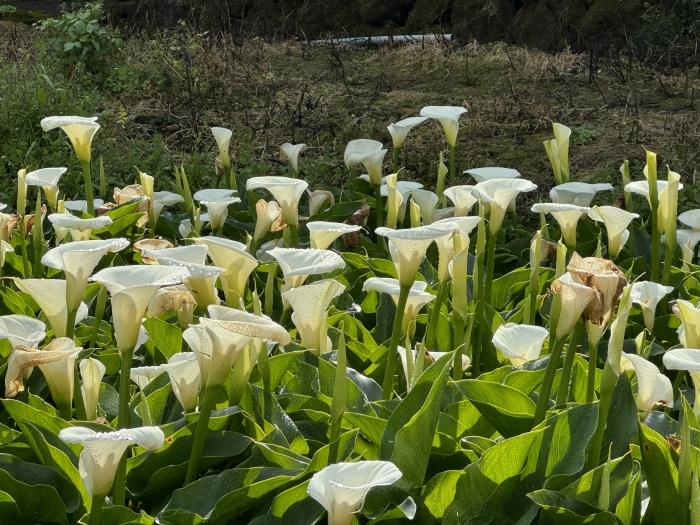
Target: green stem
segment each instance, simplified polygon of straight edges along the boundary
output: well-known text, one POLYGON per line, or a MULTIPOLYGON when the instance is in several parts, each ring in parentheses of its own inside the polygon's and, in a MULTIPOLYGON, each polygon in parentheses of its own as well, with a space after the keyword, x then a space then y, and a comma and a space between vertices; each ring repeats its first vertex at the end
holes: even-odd
POLYGON ((207 386, 205 391, 195 434, 189 463, 185 481, 185 486, 194 481, 199 473, 199 465, 204 448, 209 421, 212 410, 214 410, 216 405, 215 394, 215 387, 207 386))
POLYGON ((133 349, 129 350, 124 350, 120 352, 121 356, 120 381, 119 386, 118 429, 130 428, 130 410, 129 406, 130 398, 130 372, 133 353, 133 349))
POLYGON ((39 191, 37 198, 34 220, 34 224, 32 230, 32 239, 33 237, 35 263, 34 270, 34 277, 39 278, 43 278, 43 267, 41 260, 43 253, 43 227, 42 220, 41 197, 41 192, 39 191))
MULTIPOLYGON (((384 216, 383 203, 381 193, 381 184, 374 184, 375 198, 375 205, 376 227, 384 227, 384 216)), ((386 241, 383 236, 377 236, 377 244, 382 251, 387 251, 386 241)))
POLYGON ((25 217, 21 216, 19 224, 20 240, 21 251, 22 255, 23 269, 23 278, 29 278, 30 274, 29 262, 28 258, 27 249, 26 234, 25 217))
POLYGON ((570 378, 572 373, 572 369, 578 343, 584 330, 584 325, 582 321, 578 321, 574 327, 572 334, 571 334, 565 355, 563 365, 556 402, 557 405, 562 405, 566 403, 568 395, 570 378))
POLYGON ((617 377, 609 364, 606 361, 601 382, 601 394, 599 404, 599 414, 596 429, 590 441, 587 462, 587 466, 586 470, 591 470, 597 467, 599 464, 601 448, 604 436, 604 432, 615 386, 617 381, 617 377))
MULTIPOLYGON (((390 344, 386 354, 386 364, 384 381, 383 386, 383 399, 387 400, 391 398, 393 391, 393 379, 397 355, 397 350, 401 335, 401 329, 403 318, 405 308, 412 283, 402 283, 400 286, 400 292, 396 308, 396 313, 394 319, 390 344)), ((407 353, 411 350, 407 348, 407 353)))
POLYGON ((539 395, 533 422, 533 428, 544 421, 548 407, 551 392, 559 360, 565 341, 565 339, 557 339, 550 353, 549 360, 539 395))
POLYGON ((539 291, 539 271, 538 271, 531 274, 528 304, 528 315, 526 321, 527 324, 533 325, 535 321, 536 314, 537 298, 539 291))
POLYGON ((93 194, 91 174, 90 163, 89 159, 88 161, 81 161, 81 164, 83 172, 84 182, 86 195, 87 207, 88 214, 95 217, 93 194))
POLYGON ((93 495, 91 508, 89 518, 87 525, 99 525, 102 511, 103 503, 106 497, 98 495, 93 495))
POLYGON ((462 379, 463 374, 461 366, 462 357, 464 353, 465 327, 464 319, 455 311, 453 315, 454 337, 454 345, 455 351, 453 365, 453 380, 457 381, 462 379))
POLYGON ((445 295, 447 291, 449 282, 449 277, 439 284, 435 301, 434 301, 426 337, 426 345, 429 350, 436 350, 435 344, 436 332, 440 317, 441 306, 444 301, 445 295))
POLYGON ((451 187, 456 185, 455 150, 455 146, 448 144, 449 156, 450 183, 451 187))
POLYGON ((83 421, 87 421, 87 415, 83 397, 82 392, 80 386, 79 367, 76 366, 74 372, 74 391, 73 395, 75 407, 76 419, 83 421))
POLYGON ((290 248, 297 248, 298 246, 298 225, 296 224, 289 223, 288 225, 288 229, 290 237, 290 248))
POLYGON ((97 299, 94 322, 89 342, 89 348, 94 348, 101 323, 106 308, 107 298, 107 288, 101 284, 97 299))
POLYGON ((480 375, 482 352, 482 333, 483 329, 480 321, 476 331, 475 337, 473 338, 472 355, 472 361, 471 365, 472 373, 472 379, 476 378, 480 375))
POLYGON ((74 335, 77 312, 78 308, 69 309, 67 316, 65 331, 66 337, 73 339, 74 335))
POLYGON ((399 160, 400 155, 403 147, 393 148, 392 170, 392 173, 396 173, 398 172, 399 160))
POLYGON ((126 472, 127 450, 120 459, 117 469, 113 486, 113 501, 114 505, 125 506, 126 498, 126 488, 125 486, 126 472))
POLYGON ((489 236, 487 252, 486 271, 483 299, 486 304, 491 305, 492 299, 492 288, 494 272, 495 258, 495 252, 497 235, 492 232, 489 236))
POLYGON ((66 421, 72 421, 72 404, 63 402, 56 402, 56 404, 60 417, 66 421))
POLYGON ((671 243, 667 240, 665 250, 664 263, 662 277, 662 284, 666 286, 670 283, 671 270, 673 263, 673 257, 675 245, 671 249, 671 243))
POLYGON ((588 375, 587 380, 586 403, 592 403, 595 399, 595 381, 597 365, 598 347, 598 342, 591 344, 589 340, 589 352, 588 375))

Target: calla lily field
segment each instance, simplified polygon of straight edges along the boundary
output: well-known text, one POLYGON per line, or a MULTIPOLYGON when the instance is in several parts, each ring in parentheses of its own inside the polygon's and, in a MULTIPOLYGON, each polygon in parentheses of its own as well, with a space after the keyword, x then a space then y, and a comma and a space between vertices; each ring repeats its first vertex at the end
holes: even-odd
POLYGON ((120 187, 106 188, 103 160, 92 157, 92 142, 100 140, 98 117, 48 116, 39 123, 46 133, 64 133, 82 172, 47 165, 30 172, 17 166, 16 203, 3 203, 0 215, 0 372, 6 381, 0 421, 0 522, 10 524, 315 524, 414 523, 423 524, 700 524, 700 269, 696 249, 700 236, 700 210, 678 210, 681 174, 658 168, 656 153, 640 150, 647 167, 635 174, 622 158, 621 180, 603 184, 580 183, 569 165, 571 129, 556 122, 540 153, 551 163, 554 187, 548 195, 513 167, 477 166, 457 174, 454 159, 463 106, 427 106, 388 126, 386 136, 358 137, 348 143, 342 160, 349 177, 344 187, 312 188, 303 178, 305 157, 315 153, 305 144, 280 144, 286 175, 244 177, 237 169, 231 129, 211 127, 213 187, 193 187, 183 165, 165 182, 139 170, 120 187), (435 188, 407 179, 403 153, 416 126, 430 126, 444 137, 435 188), (82 192, 68 196, 61 187, 66 179, 82 192))

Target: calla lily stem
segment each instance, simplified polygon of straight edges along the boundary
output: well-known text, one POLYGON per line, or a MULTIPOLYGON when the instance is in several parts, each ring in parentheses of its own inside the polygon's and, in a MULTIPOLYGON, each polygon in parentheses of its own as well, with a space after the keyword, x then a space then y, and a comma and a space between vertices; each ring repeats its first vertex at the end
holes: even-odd
POLYGON ((189 463, 185 481, 185 486, 194 481, 199 471, 199 465, 204 448, 207 431, 211 413, 216 407, 216 395, 214 387, 206 387, 200 411, 200 413, 195 434, 189 463))
POLYGON ((449 145, 448 143, 449 157, 450 183, 451 187, 456 185, 456 179, 455 156, 455 145, 449 145))
POLYGON ((74 372, 74 392, 73 396, 75 405, 76 419, 83 421, 87 421, 87 414, 83 397, 82 392, 80 386, 80 381, 79 370, 76 365, 74 372))
POLYGON ((107 289, 104 285, 100 285, 100 290, 97 297, 94 321, 89 342, 89 348, 94 348, 101 323, 105 311, 107 300, 107 289))
POLYGON ((459 314, 455 315, 454 322, 455 354, 453 364, 453 380, 458 381, 462 379, 464 374, 462 367, 462 356, 468 348, 468 344, 471 338, 474 320, 474 315, 471 314, 465 330, 465 325, 464 321, 459 314))
POLYGON ((101 517, 103 503, 106 498, 97 494, 92 496, 92 503, 89 518, 87 525, 99 525, 101 517))
POLYGON ((59 412, 60 417, 66 421, 72 421, 72 405, 68 403, 62 403, 56 402, 56 405, 59 412))
POLYGON ((439 283, 436 299, 434 301, 426 337, 426 345, 429 350, 435 350, 435 342, 437 327, 440 317, 441 306, 444 301, 445 295, 448 289, 449 279, 446 279, 439 283))
POLYGON ((539 392, 538 399, 533 421, 533 428, 543 421, 544 421, 549 403, 550 396, 553 383, 555 377, 559 359, 565 342, 565 338, 556 338, 557 327, 562 304, 562 300, 560 294, 553 294, 552 299, 550 312, 550 351, 549 360, 543 381, 539 392))
POLYGON ((563 365, 556 402, 557 405, 564 405, 567 401, 569 386, 569 382, 571 377, 574 360, 578 343, 584 330, 584 325, 582 321, 578 321, 575 325, 571 335, 569 341, 565 355, 563 365))
POLYGON ((41 194, 39 191, 37 198, 34 220, 34 224, 32 230, 32 235, 34 247, 35 264, 34 269, 34 277, 39 278, 43 277, 43 267, 41 260, 43 253, 43 232, 41 200, 41 194))
POLYGON ((398 147, 393 149, 392 168, 392 173, 396 173, 398 172, 399 160, 401 153, 403 149, 402 147, 398 147))
MULTIPOLYGON (((403 283, 400 286, 400 292, 396 307, 396 313, 394 319, 390 344, 386 354, 386 364, 384 381, 383 386, 383 399, 387 400, 390 399, 393 391, 393 379, 397 355, 397 351, 401 335, 401 329, 403 318, 405 308, 412 283, 407 284, 403 283)), ((410 352, 409 348, 406 352, 410 352)))
MULTIPOLYGON (((118 428, 130 428, 130 409, 129 405, 130 397, 130 372, 133 353, 133 349, 121 351, 121 362, 119 390, 118 428)), ((115 478, 113 492, 113 497, 115 505, 124 505, 125 499, 126 458, 126 451, 118 466, 115 478)))
POLYGON ((30 273, 29 260, 28 258, 26 236, 25 217, 26 216, 22 216, 19 222, 20 242, 22 256, 23 268, 23 278, 30 278, 30 273))
POLYGON ((95 215, 92 184, 90 164, 90 160, 84 160, 86 161, 81 161, 81 165, 83 172, 86 196, 88 214, 92 216, 96 216, 95 215))
POLYGON ((592 403, 595 399, 595 381, 597 364, 598 348, 598 340, 593 345, 589 339, 589 361, 586 396, 586 403, 592 403))
POLYGON ((601 448, 604 436, 604 432, 615 386, 617 381, 617 377, 609 363, 606 361, 603 371, 600 388, 599 414, 596 429, 589 443, 589 447, 586 470, 591 470, 595 468, 599 465, 601 448))
POLYGON ((492 301, 492 288, 494 272, 494 264, 497 235, 493 233, 489 235, 486 268, 486 275, 484 285, 484 290, 483 299, 485 303, 491 305, 492 301))
MULTIPOLYGON (((375 198, 376 227, 380 227, 384 226, 384 213, 382 201, 381 190, 381 184, 374 184, 375 198)), ((377 236, 377 242, 379 247, 385 252, 387 248, 385 238, 382 236, 377 236)))

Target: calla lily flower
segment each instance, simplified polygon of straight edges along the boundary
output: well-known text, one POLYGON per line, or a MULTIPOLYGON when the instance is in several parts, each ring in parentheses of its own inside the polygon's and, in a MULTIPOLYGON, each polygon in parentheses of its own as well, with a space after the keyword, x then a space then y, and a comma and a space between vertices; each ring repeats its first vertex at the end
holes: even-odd
POLYGON ((25 181, 28 186, 41 186, 45 194, 50 207, 55 210, 57 205, 58 195, 58 182, 61 177, 67 170, 67 168, 62 167, 60 168, 45 168, 27 173, 25 181))
MULTIPOLYGON (((683 188, 683 184, 669 184, 669 181, 657 180, 657 187, 659 207, 658 219, 659 231, 662 232, 666 229, 665 224, 671 219, 675 225, 675 217, 671 217, 677 211, 678 193, 683 188)), ((628 184, 624 188, 626 192, 634 193, 642 195, 646 198, 648 203, 651 205, 650 198, 649 185, 648 181, 636 181, 628 184)))
POLYGON ((235 190, 219 189, 205 189, 197 192, 193 195, 193 199, 206 206, 208 214, 208 219, 213 230, 220 230, 223 226, 228 215, 228 206, 232 204, 241 202, 240 198, 232 196, 235 190))
POLYGON ((474 194, 479 196, 484 204, 488 205, 489 217, 489 230, 492 235, 497 233, 500 229, 506 212, 511 204, 520 192, 527 192, 535 190, 537 186, 531 182, 523 179, 491 179, 474 185, 474 194))
POLYGON ((310 193, 307 189, 309 196, 308 206, 309 204, 309 216, 312 217, 320 213, 324 204, 328 202, 330 207, 335 204, 335 199, 332 193, 326 190, 316 190, 310 193))
POLYGON ((654 323, 656 307, 661 299, 673 291, 673 287, 669 286, 664 286, 654 282, 648 281, 638 281, 632 284, 630 296, 633 303, 637 304, 641 308, 647 330, 652 333, 654 323))
MULTIPOLYGON (((682 229, 676 231, 676 235, 677 243, 681 245, 682 251, 683 270, 686 271, 689 269, 688 264, 695 264, 696 247, 700 239, 700 231, 688 230, 682 229)), ((665 236, 662 236, 662 242, 665 242, 665 236)))
POLYGON ((454 217, 467 216, 472 208, 479 200, 473 193, 474 186, 470 185, 460 185, 447 188, 444 193, 455 205, 454 217))
POLYGON ((294 312, 291 318, 299 333, 302 345, 316 354, 321 354, 330 350, 331 346, 327 334, 327 312, 330 302, 345 290, 345 286, 334 279, 327 279, 294 288, 283 293, 283 297, 291 306, 294 312))
MULTIPOLYGON (((67 210, 79 212, 87 212, 88 208, 87 201, 83 200, 64 200, 64 205, 67 210)), ((94 205, 96 209, 104 205, 104 201, 101 199, 94 199, 94 205)))
POLYGON ((471 175, 477 183, 479 183, 494 179, 512 179, 521 178, 521 173, 516 169, 501 167, 483 167, 481 168, 474 168, 463 171, 465 173, 471 175))
POLYGON ((304 181, 287 177, 273 176, 267 176, 265 177, 252 177, 245 183, 248 190, 258 189, 262 188, 270 192, 279 205, 287 224, 298 225, 298 207, 300 199, 308 187, 308 183, 304 181))
POLYGON ((560 226, 565 243, 570 247, 575 247, 576 243, 576 231, 578 220, 588 212, 590 208, 568 204, 546 203, 537 203, 532 206, 532 211, 538 213, 547 213, 552 215, 560 226))
POLYGON ((178 284, 189 275, 186 269, 176 266, 149 265, 145 266, 133 266, 111 267, 102 269, 89 280, 103 283, 111 294, 112 318, 117 346, 120 353, 133 351, 137 342, 142 318, 150 302, 160 287, 178 284))
MULTIPOLYGON (((67 294, 67 284, 66 280, 58 279, 15 279, 16 286, 22 291, 29 294, 39 306, 46 317, 47 317, 56 337, 63 337, 67 334, 68 309, 66 300, 67 294)), ((80 303, 75 319, 75 325, 87 316, 88 310, 85 303, 80 303)))
POLYGON ((256 204, 256 217, 255 230, 252 242, 256 243, 261 239, 269 232, 274 232, 282 230, 287 226, 278 203, 275 200, 268 202, 263 199, 259 199, 256 204))
POLYGON ((52 398, 61 411, 65 418, 69 418, 72 407, 73 395, 75 360, 82 348, 76 346, 72 339, 62 337, 53 340, 41 350, 20 345, 14 348, 8 359, 5 383, 5 397, 15 397, 17 393, 24 390, 23 378, 25 369, 37 366, 41 369, 51 392, 52 398))
POLYGON ((597 192, 602 191, 610 191, 614 188, 611 184, 605 183, 592 184, 580 182, 568 182, 555 186, 550 192, 550 198, 554 203, 575 205, 588 208, 591 204, 597 192))
POLYGON ((412 198, 420 208, 420 214, 424 224, 429 225, 433 223, 435 219, 435 213, 439 200, 439 198, 437 194, 431 191, 422 189, 416 189, 411 191, 412 198))
POLYGON ((66 303, 70 313, 78 308, 88 283, 88 278, 104 256, 108 253, 113 253, 124 249, 131 243, 126 239, 119 238, 115 239, 76 241, 64 244, 50 250, 42 257, 41 262, 46 266, 64 271, 67 287, 66 303))
POLYGON ((83 446, 79 461, 79 469, 83 483, 88 493, 95 498, 103 498, 107 496, 111 489, 119 462, 127 448, 132 445, 138 445, 147 450, 156 450, 162 447, 164 442, 164 433, 157 427, 144 427, 120 430, 112 432, 99 433, 85 427, 70 427, 61 430, 58 437, 65 442, 71 444, 79 444, 83 446))
POLYGON ((229 154, 230 142, 232 135, 232 131, 228 129, 220 127, 212 127, 211 130, 217 144, 222 163, 225 169, 230 168, 231 163, 229 154))
POLYGON ((671 382, 664 374, 660 373, 659 368, 655 365, 642 357, 634 354, 627 354, 622 351, 621 364, 622 371, 633 369, 637 378, 638 386, 638 392, 636 401, 638 409, 645 414, 658 404, 665 406, 673 406, 673 388, 671 382))
POLYGON ((134 382, 138 387, 142 391, 157 377, 164 372, 160 366, 144 366, 140 367, 132 367, 130 370, 130 380, 134 382))
POLYGON ((405 215, 407 201, 411 191, 424 187, 421 183, 410 181, 397 181, 397 174, 391 174, 384 178, 385 182, 380 188, 380 196, 387 196, 387 217, 386 221, 387 227, 395 228, 398 223, 403 223, 405 215))
POLYGON ((180 195, 176 193, 168 191, 157 191, 153 193, 152 201, 153 203, 153 209, 156 223, 164 207, 171 206, 184 202, 184 198, 180 195))
POLYGON ((145 250, 157 250, 170 248, 174 247, 173 243, 165 239, 159 238, 146 238, 135 242, 132 247, 133 251, 140 254, 145 250))
POLYGON ((88 241, 93 230, 102 228, 112 224, 112 219, 105 215, 94 218, 84 219, 76 217, 69 213, 56 213, 48 215, 48 219, 55 227, 64 228, 69 232, 73 241, 88 241))
POLYGON ((310 247, 313 249, 327 249, 336 239, 342 235, 359 231, 362 228, 358 225, 321 221, 307 222, 307 227, 310 233, 310 247))
POLYGON ((552 167, 555 180, 559 184, 568 182, 570 176, 569 165, 569 141, 571 133, 571 129, 559 123, 553 123, 553 131, 556 138, 543 142, 552 167))
POLYGON ((421 116, 415 116, 406 118, 398 122, 390 124, 387 128, 392 138, 393 144, 393 148, 396 149, 403 147, 408 132, 414 127, 424 122, 429 117, 421 116))
POLYGON ((679 337, 684 347, 691 348, 700 348, 700 310, 688 301, 680 299, 675 302, 673 308, 673 312, 682 321, 681 329, 679 333, 679 337))
POLYGON ((40 320, 30 317, 18 314, 11 314, 9 315, 0 316, 0 339, 7 339, 12 348, 20 345, 32 348, 36 348, 46 337, 46 325, 40 320))
POLYGON ((202 384, 208 388, 214 386, 224 384, 233 365, 238 355, 253 338, 268 339, 283 345, 290 343, 289 335, 285 328, 267 318, 258 316, 239 310, 218 306, 208 307, 210 318, 200 318, 200 324, 191 326, 183 332, 183 337, 190 347, 196 354, 200 367, 202 384))
POLYGON ((565 273, 562 277, 553 281, 551 285, 551 292, 561 295, 561 307, 560 314, 556 330, 556 338, 560 340, 567 336, 572 330, 574 326, 579 320, 586 309, 596 295, 596 290, 592 287, 581 284, 574 281, 569 273, 565 273))
POLYGON ((294 145, 290 143, 286 143, 281 146, 280 153, 280 160, 283 162, 289 162, 295 177, 299 171, 298 165, 299 155, 307 150, 307 145, 302 143, 294 145))
MULTIPOLYGON (((434 222, 432 226, 445 228, 447 232, 451 231, 456 235, 462 235, 463 237, 460 242, 462 251, 469 247, 469 235, 474 228, 477 227, 482 218, 476 216, 474 217, 458 217, 443 219, 434 222)), ((441 283, 446 281, 449 276, 449 267, 455 254, 455 240, 452 235, 445 235, 436 239, 439 257, 438 262, 438 279, 441 283)), ((466 273, 464 277, 466 280, 466 273)))
POLYGON ((8 252, 13 253, 14 249, 12 245, 3 240, 0 240, 0 269, 4 266, 6 259, 6 255, 8 252))
POLYGON ((259 263, 257 259, 246 252, 246 245, 232 240, 209 236, 193 239, 198 244, 205 245, 208 249, 208 254, 215 265, 225 270, 218 276, 225 295, 227 304, 231 307, 238 307, 240 300, 245 297, 248 279, 250 275, 259 263))
POLYGON ((493 335, 492 342, 505 356, 509 358, 513 366, 520 366, 528 361, 537 359, 540 355, 545 340, 549 332, 544 328, 539 326, 509 323, 500 326, 493 335))
POLYGON ((72 144, 78 158, 81 163, 90 162, 91 158, 91 144, 95 133, 99 130, 100 126, 96 121, 98 117, 58 116, 53 116, 42 119, 41 124, 42 129, 46 132, 59 127, 66 133, 72 144))
MULTIPOLYGON (((411 323, 415 321, 421 309, 435 298, 435 296, 425 291, 427 282, 417 281, 413 283, 409 292, 402 320, 402 325, 401 329, 402 333, 407 333, 411 323)), ((400 289, 400 285, 398 279, 386 278, 370 277, 364 283, 363 290, 389 294, 396 305, 398 304, 400 289)))
POLYGON ((354 513, 358 512, 362 509, 366 495, 372 487, 392 484, 402 477, 402 473, 393 463, 385 461, 362 461, 354 463, 338 463, 330 465, 313 475, 309 483, 307 491, 310 496, 324 507, 328 513, 328 525, 348 525, 352 522, 354 513))
POLYGON ((693 380, 695 395, 695 400, 693 410, 696 416, 700 416, 700 349, 694 348, 678 348, 669 350, 663 355, 663 363, 666 369, 675 370, 684 370, 689 372, 693 380))
POLYGON ((106 371, 105 365, 97 359, 93 358, 86 358, 79 362, 79 368, 82 381, 81 391, 88 421, 97 419, 97 412, 99 393, 99 388, 103 377, 106 371))
POLYGON ((583 315, 584 320, 599 326, 604 326, 610 321, 615 306, 627 283, 626 279, 622 271, 609 260, 593 257, 582 258, 575 251, 566 267, 573 282, 593 288, 596 292, 594 299, 590 301, 583 315))
POLYGON ((280 248, 274 248, 266 252, 276 260, 280 267, 284 276, 283 291, 301 286, 309 275, 315 275, 328 273, 346 266, 344 259, 338 253, 328 250, 280 248))
POLYGON ((375 186, 380 185, 382 181, 382 166, 384 158, 388 150, 384 149, 383 144, 377 141, 369 139, 357 139, 349 142, 346 147, 344 154, 344 160, 347 167, 350 168, 359 164, 363 164, 369 176, 371 184, 375 186))
POLYGON ((446 229, 432 226, 423 226, 404 230, 395 230, 383 227, 376 228, 375 233, 389 238, 389 250, 401 285, 410 286, 414 281, 420 265, 430 244, 439 237, 446 235, 446 229))
POLYGON ((201 384, 200 366, 196 355, 191 352, 181 352, 173 355, 168 361, 168 363, 159 367, 162 370, 168 373, 170 380, 173 392, 186 412, 194 411, 197 407, 197 400, 201 384))
MULTIPOLYGON (((224 272, 224 268, 182 261, 175 258, 165 257, 156 257, 157 263, 161 265, 182 267, 187 270, 188 276, 182 279, 182 283, 187 287, 201 308, 205 308, 212 304, 219 304, 219 300, 216 288, 216 282, 220 274, 224 272)), ((177 249, 173 248, 168 251, 177 249)))
POLYGON ((192 223, 190 219, 185 219, 181 221, 178 227, 178 230, 183 239, 188 237, 193 230, 194 229, 198 235, 201 230, 201 226, 203 222, 210 222, 210 217, 208 213, 202 213, 195 216, 195 224, 196 228, 193 228, 192 223))
POLYGON ((696 209, 694 210, 689 210, 679 214, 677 218, 679 222, 690 228, 694 231, 700 231, 700 209, 696 209))
POLYGON ((172 311, 177 313, 178 319, 178 323, 183 330, 193 321, 193 310, 194 306, 197 302, 191 292, 183 285, 177 285, 160 288, 150 302, 147 309, 147 315, 150 317, 156 317, 167 311, 172 311))
POLYGON ((455 146, 459 129, 459 117, 468 110, 460 106, 426 106, 421 109, 420 114, 421 116, 438 120, 443 128, 448 145, 451 147, 455 146))
POLYGON ((608 239, 608 254, 610 259, 614 259, 618 254, 629 238, 629 232, 627 229, 632 220, 640 216, 635 213, 631 213, 614 206, 593 206, 587 215, 596 222, 603 222, 606 228, 608 239))
POLYGON ((10 214, 0 213, 0 239, 9 243, 12 239, 13 233, 16 227, 19 223, 21 218, 18 214, 10 214))

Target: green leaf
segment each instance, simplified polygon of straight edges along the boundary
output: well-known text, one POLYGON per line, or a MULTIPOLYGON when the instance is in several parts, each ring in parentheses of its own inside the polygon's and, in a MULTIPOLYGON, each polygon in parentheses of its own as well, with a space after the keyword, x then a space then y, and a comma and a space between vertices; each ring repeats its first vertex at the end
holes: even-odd
POLYGON ((615 510, 616 515, 623 525, 639 525, 641 517, 641 469, 638 462, 634 461, 634 468, 635 472, 631 479, 625 494, 618 504, 615 510))
POLYGON ((637 433, 638 410, 629 379, 626 374, 621 374, 618 378, 613 392, 611 404, 606 423, 602 447, 602 457, 606 456, 609 449, 612 459, 625 455, 629 450, 629 444, 637 433))
MULTIPOLYGON (((152 525, 155 519, 149 516, 142 510, 141 513, 137 513, 123 506, 104 506, 100 515, 100 525, 152 525)), ((87 523, 88 515, 83 517, 82 521, 87 523)))
POLYGON ((346 201, 344 202, 340 202, 333 205, 321 213, 310 218, 310 222, 316 221, 342 222, 365 204, 365 201, 346 201))
POLYGON ((494 280, 492 284, 492 300, 491 305, 497 309, 501 309, 507 305, 514 296, 523 290, 529 285, 530 279, 530 268, 519 268, 494 280))
POLYGON ((429 366, 412 390, 399 404, 390 417, 382 437, 380 452, 380 459, 391 460, 404 474, 399 482, 400 486, 415 488, 423 485, 431 451, 432 437, 435 433, 452 356, 450 352, 429 366))
MULTIPOLYGON (((597 506, 607 464, 603 464, 586 473, 577 480, 559 491, 562 494, 597 506)), ((619 502, 628 492, 633 469, 633 461, 630 454, 626 454, 625 456, 612 460, 609 469, 609 494, 608 498, 609 504, 608 510, 617 506, 619 502)), ((545 487, 550 488, 546 482, 545 487)))
POLYGON ((15 501, 7 492, 0 491, 0 514, 5 522, 6 523, 14 523, 19 519, 21 514, 20 510, 15 501))
POLYGON ((300 525, 313 524, 318 523, 326 511, 322 506, 309 496, 307 491, 309 482, 307 481, 282 492, 274 498, 267 514, 258 517, 249 523, 249 525, 286 525, 291 524, 300 525))
POLYGON ((535 403, 527 396, 514 388, 504 385, 481 380, 464 380, 456 383, 460 390, 488 421, 495 428, 505 437, 511 437, 524 433, 531 429, 536 407, 535 403))
POLYGON ((583 524, 608 525, 617 525, 617 520, 614 514, 607 511, 603 511, 588 503, 565 495, 555 491, 545 490, 538 490, 527 495, 542 508, 550 523, 557 525, 574 525, 583 524))
POLYGON ((421 498, 427 509, 433 517, 441 519, 448 506, 455 500, 456 494, 457 483, 462 474, 462 471, 452 470, 448 470, 435 475, 423 488, 421 494, 421 498))
POLYGON ((642 463, 648 484, 650 496, 652 502, 647 512, 652 514, 656 525, 675 525, 687 522, 687 511, 683 509, 678 488, 678 472, 672 457, 668 442, 660 434, 640 423, 639 428, 639 435, 642 463))
POLYGON ((142 323, 148 332, 150 342, 168 359, 182 350, 182 331, 177 325, 163 321, 162 319, 155 317, 149 317, 142 323))

